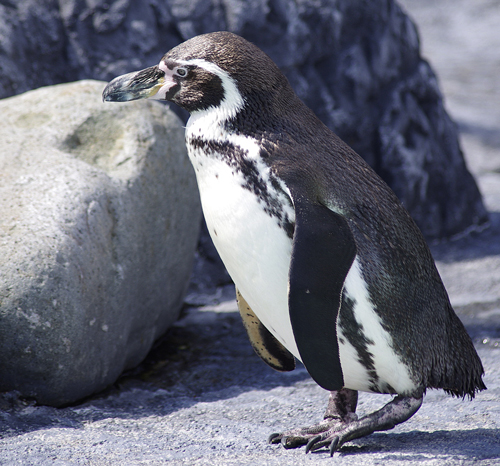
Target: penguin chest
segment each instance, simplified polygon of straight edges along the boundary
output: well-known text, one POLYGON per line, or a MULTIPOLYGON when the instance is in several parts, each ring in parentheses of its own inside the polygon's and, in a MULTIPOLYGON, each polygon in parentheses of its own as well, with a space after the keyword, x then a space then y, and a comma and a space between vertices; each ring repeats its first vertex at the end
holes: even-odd
POLYGON ((292 235, 294 219, 294 211, 289 197, 279 186, 279 181, 273 178, 267 166, 258 158, 258 146, 245 139, 228 147, 221 143, 195 141, 188 139, 188 152, 196 174, 204 215, 210 235, 225 265, 237 288, 261 321, 274 336, 298 358, 300 358, 293 335, 288 309, 288 277, 292 246, 292 235))

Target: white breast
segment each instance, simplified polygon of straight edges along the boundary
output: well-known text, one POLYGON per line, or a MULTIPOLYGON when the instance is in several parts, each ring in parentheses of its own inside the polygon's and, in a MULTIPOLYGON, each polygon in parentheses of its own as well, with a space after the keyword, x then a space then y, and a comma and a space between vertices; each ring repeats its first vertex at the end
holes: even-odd
MULTIPOLYGON (((279 227, 277 219, 265 212, 264 207, 256 195, 244 186, 245 180, 241 172, 230 166, 214 153, 207 155, 204 151, 193 148, 189 143, 190 138, 199 134, 194 124, 188 124, 186 136, 189 156, 196 173, 204 215, 210 235, 231 277, 244 298, 265 326, 295 357, 300 358, 293 335, 288 310, 288 273, 292 246, 292 242, 283 229, 279 227)), ((258 161, 259 147, 249 138, 224 134, 224 138, 245 149, 250 157, 258 161)), ((269 175, 267 166, 259 166, 259 173, 265 178, 269 175)), ((291 221, 294 221, 294 211, 290 206, 287 213, 291 221)), ((283 196, 282 192, 275 192, 276 197, 283 196)), ((213 136, 222 136, 218 130, 213 136)), ((201 134, 207 137, 206 128, 201 134)))

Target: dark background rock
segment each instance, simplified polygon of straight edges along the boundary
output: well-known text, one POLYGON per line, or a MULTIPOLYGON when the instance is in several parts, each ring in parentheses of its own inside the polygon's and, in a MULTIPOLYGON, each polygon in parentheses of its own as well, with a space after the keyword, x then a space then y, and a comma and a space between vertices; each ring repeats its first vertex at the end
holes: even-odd
POLYGON ((477 186, 466 168, 458 142, 456 128, 445 111, 435 75, 429 65, 420 57, 418 36, 414 25, 393 0, 297 1, 282 0, 162 1, 117 0, 67 1, 12 0, 0 2, 0 22, 4 25, 0 33, 0 96, 4 97, 45 85, 87 78, 109 80, 117 75, 157 63, 167 50, 192 36, 216 30, 227 29, 242 35, 264 49, 284 71, 299 95, 323 121, 364 157, 391 186, 429 239, 449 237, 485 222, 487 217, 477 186))

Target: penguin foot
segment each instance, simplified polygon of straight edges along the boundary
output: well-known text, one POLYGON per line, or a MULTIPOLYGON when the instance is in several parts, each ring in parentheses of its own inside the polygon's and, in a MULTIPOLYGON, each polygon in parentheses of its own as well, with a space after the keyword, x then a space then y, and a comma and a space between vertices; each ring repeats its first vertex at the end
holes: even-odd
POLYGON ((269 439, 270 443, 281 443, 286 448, 294 448, 306 444, 306 453, 317 450, 324 447, 328 447, 331 456, 345 443, 354 439, 366 436, 376 431, 390 430, 397 425, 407 420, 417 412, 423 402, 423 396, 419 398, 396 396, 393 400, 377 411, 359 419, 351 414, 348 419, 333 419, 324 421, 316 426, 303 429, 299 429, 282 434, 272 434, 269 439))
MULTIPOLYGON (((269 436, 268 442, 271 444, 281 443, 282 446, 287 449, 296 448, 306 444, 306 453, 317 449, 327 444, 327 439, 342 431, 348 426, 349 422, 336 417, 337 418, 326 418, 317 425, 291 430, 283 433, 274 433, 269 436), (323 443, 316 448, 316 443, 320 441, 323 443)), ((352 421, 356 421, 357 417, 354 413, 352 421)))
MULTIPOLYGON (((357 391, 346 389, 341 390, 330 392, 327 409, 323 421, 316 425, 292 430, 282 433, 274 433, 270 435, 268 442, 274 444, 281 443, 285 449, 294 448, 305 445, 318 438, 319 434, 323 436, 332 433, 342 431, 348 424, 357 420, 356 410, 358 395, 357 391)), ((306 446, 306 453, 310 450, 306 446)))

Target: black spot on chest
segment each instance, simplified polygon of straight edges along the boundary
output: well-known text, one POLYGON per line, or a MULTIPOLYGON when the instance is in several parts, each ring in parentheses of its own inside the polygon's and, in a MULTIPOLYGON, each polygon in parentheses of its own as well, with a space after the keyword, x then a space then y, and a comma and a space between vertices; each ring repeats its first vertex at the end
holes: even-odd
MULTIPOLYGON (((277 220, 278 226, 284 230, 289 238, 293 238, 294 226, 294 221, 290 218, 286 212, 284 203, 291 207, 292 203, 288 197, 283 191, 277 179, 270 173, 265 175, 259 171, 258 163, 248 157, 248 151, 229 141, 207 140, 200 137, 192 137, 187 140, 187 144, 193 149, 193 153, 200 151, 204 152, 207 156, 216 158, 224 162, 235 171, 242 174, 244 181, 241 187, 255 194, 266 213, 277 220)), ((265 164, 264 159, 261 163, 265 164)))

